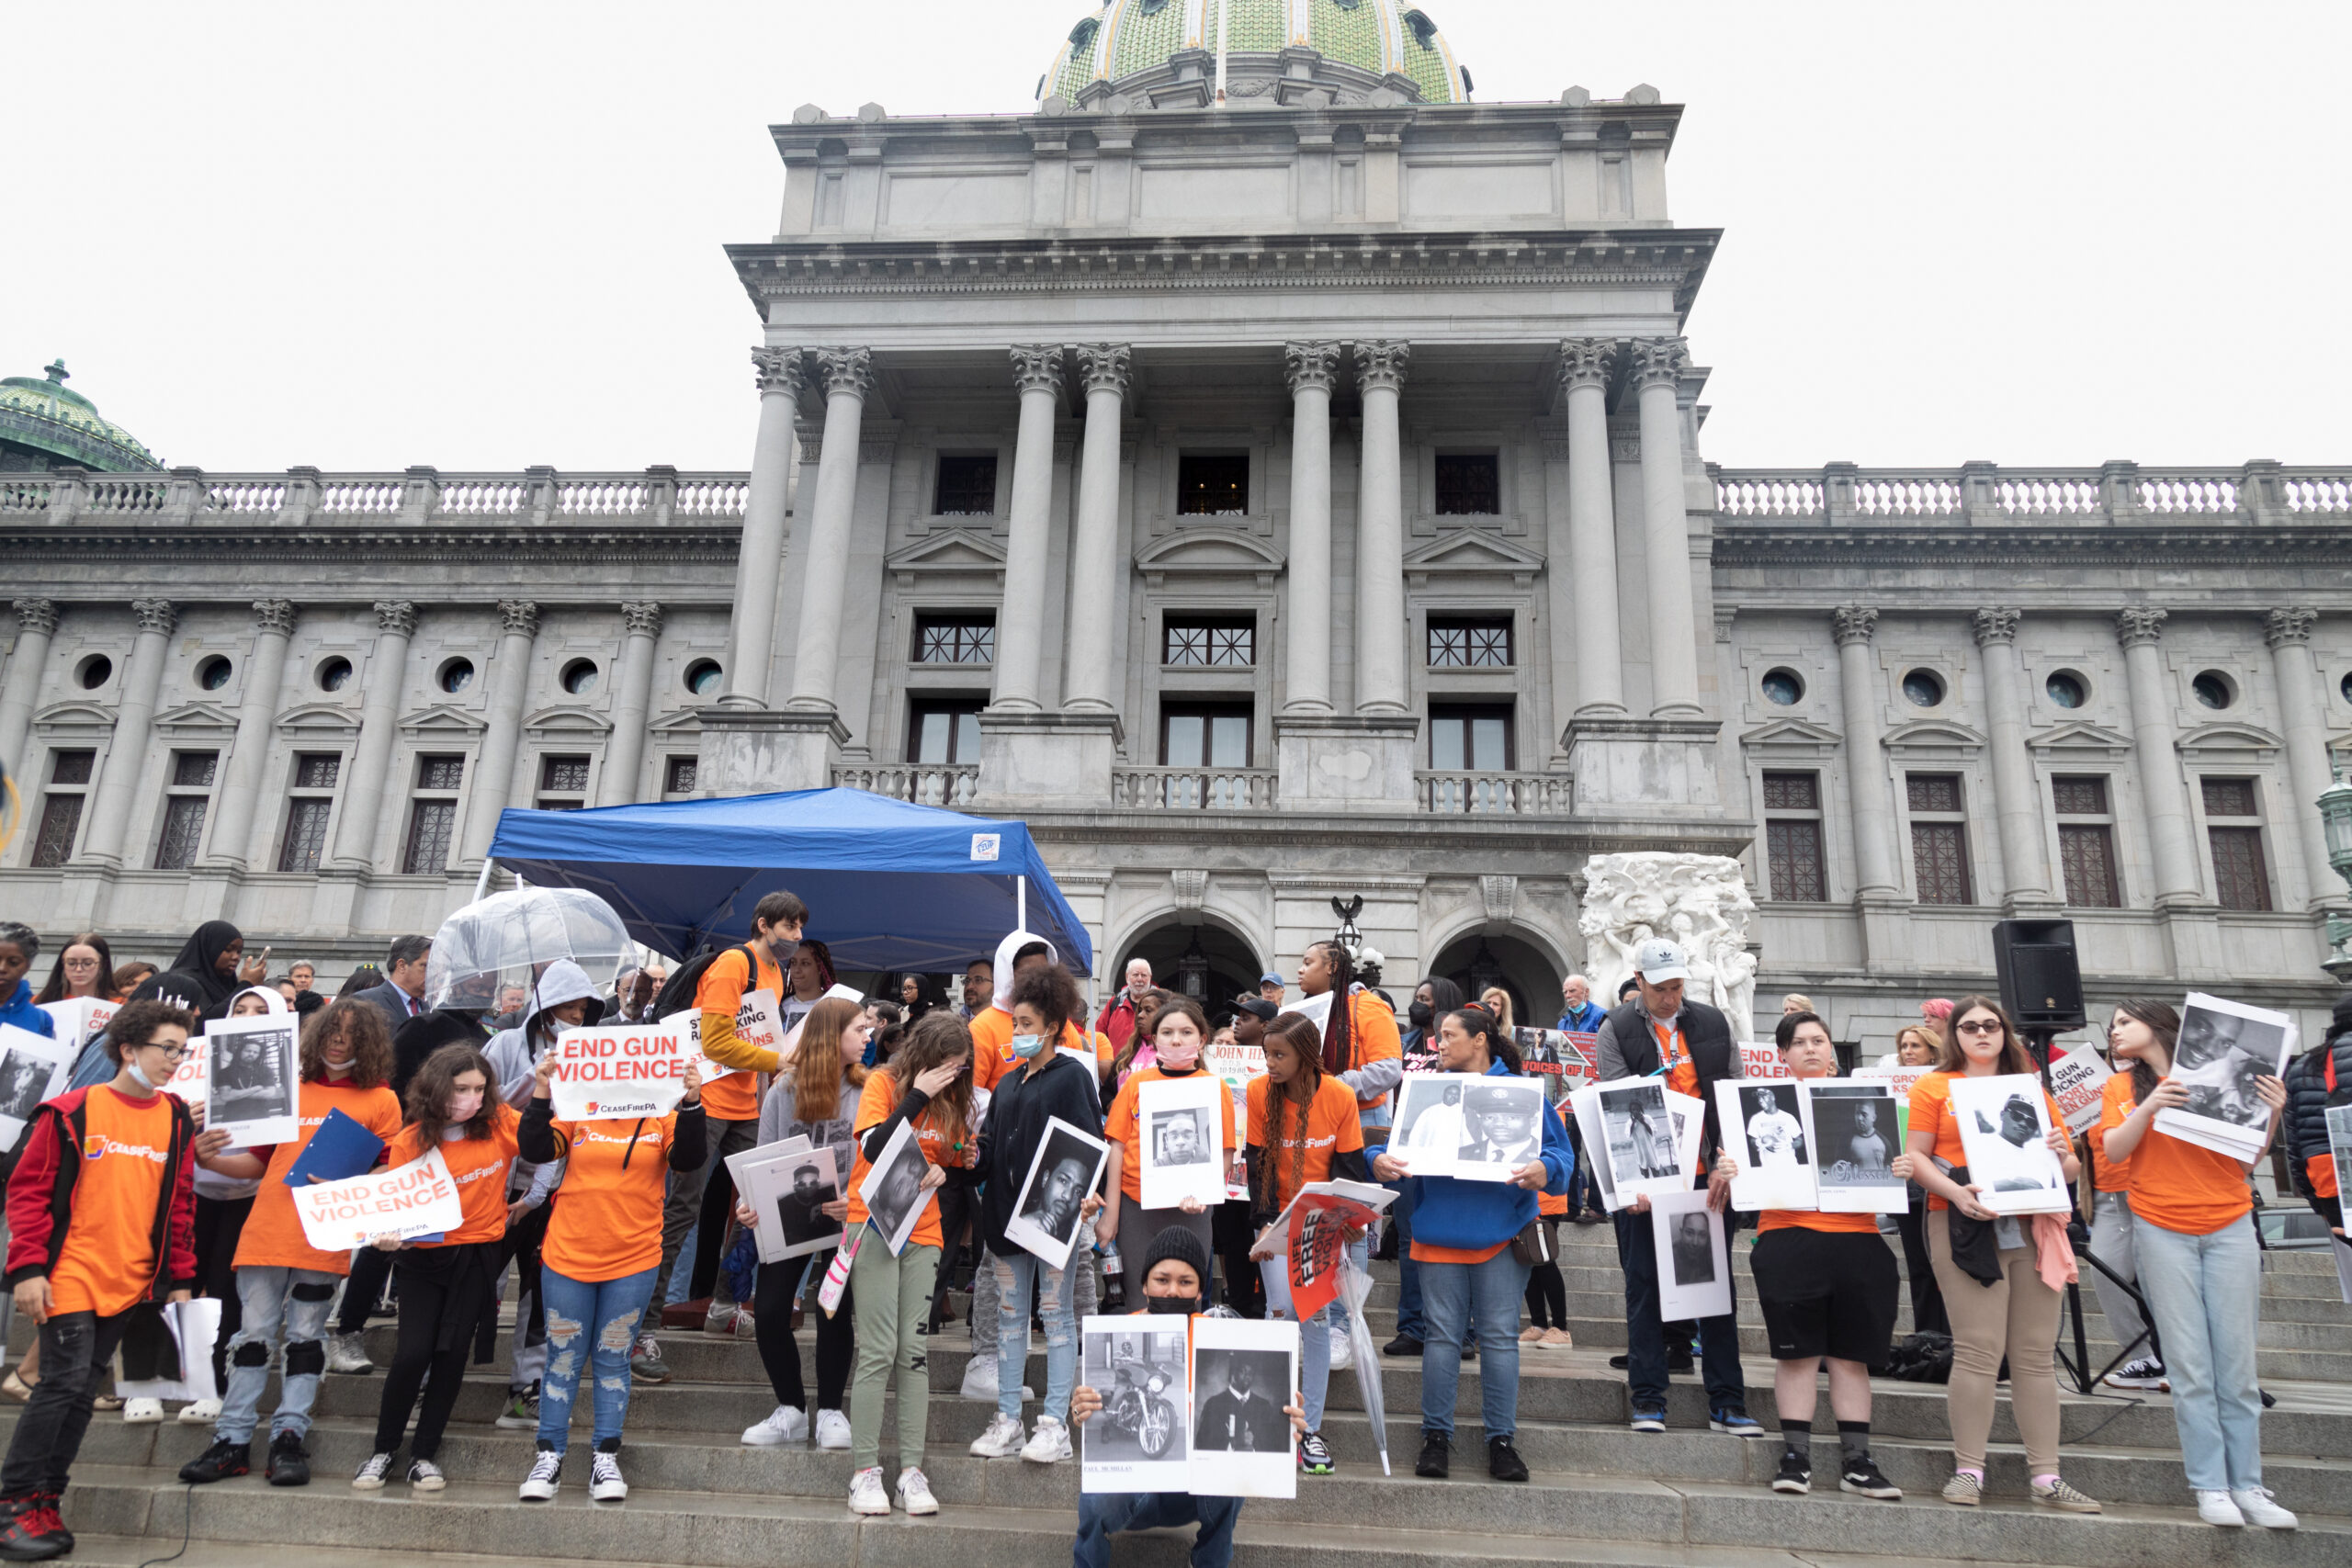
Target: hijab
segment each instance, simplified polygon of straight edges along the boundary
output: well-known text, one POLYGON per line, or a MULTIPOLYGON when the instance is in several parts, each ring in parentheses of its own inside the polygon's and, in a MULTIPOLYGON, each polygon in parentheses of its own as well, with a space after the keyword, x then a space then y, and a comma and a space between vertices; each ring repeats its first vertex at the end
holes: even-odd
MULTIPOLYGON (((205 1021, 223 1016, 238 987, 233 976, 220 974, 215 964, 231 944, 243 942, 243 934, 232 922, 212 919, 199 926, 166 970, 147 978, 133 993, 130 1000, 164 999, 187 1007, 205 1021)), ((276 998, 279 1009, 283 1010, 283 998, 276 998)))

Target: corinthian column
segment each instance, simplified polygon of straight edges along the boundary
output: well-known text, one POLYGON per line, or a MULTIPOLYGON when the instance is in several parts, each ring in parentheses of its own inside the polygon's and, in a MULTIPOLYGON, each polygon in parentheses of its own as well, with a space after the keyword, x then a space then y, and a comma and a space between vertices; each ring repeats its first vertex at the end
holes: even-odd
POLYGON ((2013 642, 2022 612, 2011 607, 1976 610, 1972 620, 1975 639, 1982 650, 1986 673, 1988 725, 2000 848, 2007 897, 2011 905, 2051 901, 2039 796, 2025 741, 2025 713, 2020 672, 2013 642))
POLYGON ((1015 345, 1009 351, 1019 398, 1019 417, 1010 495, 1003 594, 996 629, 993 706, 1001 710, 1034 712, 1041 710, 1041 673, 1044 628, 1036 608, 1045 602, 1055 424, 1061 391, 1061 355, 1056 344, 1015 345))
POLYGON ((403 689, 405 659, 418 623, 418 612, 411 602, 377 602, 373 607, 377 626, 374 650, 368 662, 366 693, 359 735, 347 773, 348 785, 337 821, 333 865, 351 872, 370 870, 384 785, 390 763, 403 689))
POLYGON ((12 602, 19 627, 5 685, 0 687, 0 758, 13 767, 21 767, 30 715, 35 706, 58 618, 55 604, 46 598, 20 598, 12 602))
POLYGON ((1577 664, 1576 713, 1600 716, 1624 713, 1613 498, 1607 424, 1606 390, 1611 345, 1602 339, 1564 340, 1558 374, 1566 396, 1569 457, 1567 550, 1552 552, 1552 570, 1557 572, 1565 560, 1572 587, 1577 664))
POLYGON ((1067 708, 1107 714, 1115 710, 1114 692, 1119 673, 1112 659, 1112 624, 1116 602, 1119 485, 1121 477, 1121 423, 1124 398, 1130 384, 1130 348, 1125 344, 1080 345, 1078 355, 1086 393, 1086 420, 1072 562, 1072 585, 1065 683, 1067 708))
POLYGON ((803 596, 790 706, 831 714, 836 709, 835 689, 857 480, 864 401, 872 385, 871 354, 865 347, 818 350, 817 357, 828 401, 810 529, 808 557, 802 572, 803 596))
POLYGON ((84 857, 111 867, 120 867, 131 798, 145 760, 170 635, 175 625, 175 608, 168 599, 150 598, 132 602, 138 630, 125 673, 116 720, 84 838, 84 857))
POLYGON ((498 604, 503 630, 492 666, 487 722, 476 760, 464 845, 464 862, 473 867, 485 858, 510 793, 539 611, 535 602, 510 600, 498 604))
POLYGON ((1404 715, 1408 710, 1406 608, 1402 564, 1404 533, 1398 400, 1410 354, 1409 344, 1398 341, 1356 344, 1357 376, 1363 411, 1363 444, 1356 558, 1357 610, 1355 632, 1357 713, 1404 715))
POLYGON ((1340 353, 1339 344, 1294 342, 1285 346, 1285 378, 1294 400, 1289 536, 1287 561, 1286 696, 1283 712, 1296 715, 1329 715, 1334 711, 1331 690, 1331 473, 1329 406, 1340 353))
POLYGON ((1853 839, 1861 895, 1894 895, 1901 890, 1894 851, 1894 818, 1881 742, 1871 652, 1878 610, 1857 605, 1834 611, 1835 635, 1839 652, 1842 711, 1853 818, 1853 839))
POLYGON ((800 350, 761 347, 752 351, 761 415, 745 502, 732 615, 732 652, 724 705, 754 707, 765 705, 772 666, 779 581, 787 532, 786 514, 793 452, 795 411, 802 378, 800 350))
POLYGON ((208 862, 243 868, 249 863, 247 852, 296 610, 289 600, 254 601, 255 635, 244 671, 244 685, 237 729, 225 776, 208 862))
POLYGON ((2342 901, 2341 884, 2330 867, 2326 839, 2315 802, 2332 782, 2325 724, 2326 701, 2309 641, 2317 613, 2309 607, 2272 609, 2266 616, 2266 638, 2270 648, 2282 714, 2293 809, 2303 851, 2307 907, 2314 909, 2342 901))
POLYGON ((600 780, 599 805, 634 804, 639 797, 639 775, 646 739, 655 660, 655 646, 662 625, 662 607, 658 602, 639 601, 621 604, 625 631, 618 667, 612 734, 600 780))
POLYGON ((2167 610, 2134 605, 2117 614, 2118 639, 2124 650, 2139 778, 2155 863, 2157 906, 2193 905, 2202 900, 2202 879, 2191 836, 2188 795, 2175 742, 2172 706, 2158 647, 2167 610))
POLYGON ((1680 421, 1676 396, 1678 381, 1689 360, 1680 338, 1635 340, 1632 347, 1634 378, 1637 388, 1654 716, 1698 715, 1698 657, 1688 522, 1685 509, 1680 421))

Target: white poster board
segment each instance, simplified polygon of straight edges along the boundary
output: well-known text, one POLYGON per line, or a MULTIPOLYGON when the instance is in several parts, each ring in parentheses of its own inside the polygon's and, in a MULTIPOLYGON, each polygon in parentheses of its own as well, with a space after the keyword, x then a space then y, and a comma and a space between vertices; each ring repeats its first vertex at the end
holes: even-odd
POLYGON ((902 1120, 858 1189, 860 1200, 867 1209, 875 1229, 894 1257, 901 1255, 928 1204, 929 1195, 920 1185, 929 1166, 911 1122, 902 1120))
POLYGON ((2051 1124, 2041 1079, 2030 1075, 1999 1075, 1975 1078, 1958 1073, 1949 1078, 1951 1110, 1961 1131, 1970 1185, 1979 1188, 1978 1202, 1997 1214, 2071 1212, 2073 1204, 2058 1155, 2044 1142, 2051 1124))
POLYGON ((846 1224, 823 1213, 823 1205, 841 1200, 842 1177, 834 1147, 811 1145, 802 1137, 728 1156, 727 1162, 740 1202, 751 1208, 755 1215, 754 1235, 760 1262, 770 1263, 833 1248, 842 1241, 846 1224))
POLYGON ((1710 1209, 1704 1189, 1652 1196, 1650 1213, 1661 1320, 1670 1322, 1722 1316, 1732 1312, 1732 1277, 1723 1215, 1710 1209))
MULTIPOLYGON (((1602 1134, 1600 1144, 1587 1144, 1595 1159, 1606 1159, 1620 1208, 1634 1198, 1690 1190, 1696 1174, 1686 1165, 1684 1148, 1695 1128, 1686 1120, 1684 1135, 1679 1138, 1668 1103, 1670 1093, 1659 1077, 1617 1079, 1580 1093, 1593 1095, 1598 1106, 1602 1134)), ((1703 1107, 1684 1096, 1670 1097, 1703 1111, 1703 1107)))
POLYGON ((1427 1073, 1408 1075, 1401 1080, 1389 1152, 1417 1176, 1505 1182, 1541 1155, 1546 1100, 1544 1080, 1529 1077, 1427 1073))
POLYGON ((209 1093, 208 1130, 228 1130, 232 1147, 254 1147, 292 1141, 300 1136, 299 1021, 288 1013, 214 1020, 207 1026, 209 1093))
POLYGON ((62 1091, 79 1048, 72 1043, 47 1038, 13 1025, 0 1024, 0 1154, 17 1148, 40 1105, 62 1091))
MULTIPOLYGON (((1066 1269, 1081 1227, 1079 1210, 1086 1196, 1099 1186, 1109 1146, 1106 1141, 1057 1117, 1050 1118, 1026 1172, 1005 1232, 1006 1239, 1026 1249, 1057 1270, 1066 1269)), ((1205 1080, 1214 1092, 1222 1092, 1216 1079, 1205 1080)), ((1149 1186, 1145 1187, 1145 1207, 1149 1207, 1149 1186)))
POLYGON ((456 1232, 463 1225, 463 1213, 455 1181, 437 1147, 416 1160, 391 1169, 379 1169, 341 1181, 321 1182, 289 1189, 307 1240, 322 1252, 344 1252, 387 1235, 401 1239, 456 1232))
MULTIPOLYGON (((786 1040, 775 992, 763 988, 744 993, 735 1021, 737 1039, 781 1053, 786 1040)), ((700 1027, 701 1010, 689 1007, 659 1021, 661 1027, 681 1030, 687 1055, 698 1059, 697 1067, 703 1085, 750 1069, 727 1067, 703 1054, 700 1027)))
POLYGON ((558 1034, 548 1051, 555 1061, 549 1086, 554 1118, 564 1122, 662 1117, 677 1108, 692 1062, 686 1054, 684 1032, 671 1025, 646 1023, 567 1029, 558 1034))
POLYGON ((1897 1104, 1891 1086, 1882 1080, 1828 1079, 1805 1080, 1799 1084, 1805 1139, 1822 1213, 1902 1213, 1908 1211, 1908 1184, 1892 1172, 1892 1161, 1904 1151, 1897 1129, 1897 1104))
POLYGON ((1295 1499, 1297 1487, 1295 1436, 1284 1410, 1296 1392, 1301 1326, 1294 1321, 1204 1317, 1192 1318, 1192 1456, 1188 1490, 1195 1495, 1295 1499))
POLYGON ((1759 1082, 1726 1079, 1714 1084, 1724 1147, 1740 1169, 1730 1185, 1730 1204, 1738 1211, 1789 1210, 1812 1211, 1818 1207, 1816 1179, 1804 1130, 1800 1096, 1794 1080, 1759 1082))
MULTIPOLYGON (((864 1004, 865 994, 837 983, 804 1008, 796 1000, 795 1005, 798 1010, 783 1033, 780 1053, 786 1062, 796 1060, 799 1043, 808 1015, 819 1000, 843 999, 864 1004)), ((756 1017, 752 1024, 755 1037, 763 1025, 756 1017)), ((768 997, 771 1006, 775 1006, 775 999, 769 993, 758 992, 752 996, 768 997)))
POLYGON ((2049 1088, 2071 1133, 2079 1137, 2095 1126, 2101 1116, 2103 1087, 2115 1072, 2100 1053, 2086 1043, 2051 1062, 2049 1088))
POLYGON ((1175 1209, 1189 1196, 1212 1208, 1226 1199, 1226 1154, 1220 1102, 1229 1096, 1222 1079, 1203 1072, 1179 1078, 1159 1078, 1139 1085, 1136 1104, 1136 1142, 1140 1177, 1139 1203, 1146 1210, 1175 1209))
POLYGON ((2251 1160, 2269 1135, 2272 1111, 2259 1098, 2256 1085, 2262 1077, 2281 1077, 2299 1040, 2299 1029, 2290 1015, 2191 991, 2184 1002, 2170 1077, 2185 1086, 2189 1099, 2182 1108, 2158 1111, 2154 1124, 2157 1129, 2251 1160))
POLYGON ((1785 1079, 1792 1076, 1774 1042, 1743 1043, 1738 1047, 1742 1077, 1751 1079, 1785 1079))
POLYGON ((187 1049, 164 1088, 175 1094, 192 1108, 209 1103, 210 1044, 205 1034, 198 1034, 188 1041, 187 1049))
POLYGON ((93 997, 39 1004, 52 1018, 56 1040, 78 1052, 104 1029, 120 1004, 93 997))
POLYGON ((1185 1492, 1190 1486, 1190 1423, 1188 1417, 1188 1318, 1142 1314, 1086 1317, 1081 1321, 1080 1382, 1099 1393, 1103 1406, 1080 1427, 1080 1491, 1087 1494, 1185 1492))
POLYGON ((216 1297, 195 1297, 184 1302, 167 1303, 161 1309, 163 1326, 174 1338, 182 1375, 177 1379, 116 1380, 117 1395, 122 1399, 145 1398, 194 1401, 219 1398, 221 1393, 214 1375, 212 1351, 219 1331, 223 1303, 216 1297))

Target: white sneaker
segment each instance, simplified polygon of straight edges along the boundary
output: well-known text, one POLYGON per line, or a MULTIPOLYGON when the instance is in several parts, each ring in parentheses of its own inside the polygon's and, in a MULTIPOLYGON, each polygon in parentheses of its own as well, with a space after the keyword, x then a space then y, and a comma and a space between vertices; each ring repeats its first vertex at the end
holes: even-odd
POLYGON ((329 1372, 343 1374, 363 1374, 375 1370, 365 1349, 363 1333, 336 1333, 329 1337, 326 1368, 329 1372))
POLYGON ((773 1446, 806 1440, 809 1429, 808 1418, 801 1409, 779 1404, 772 1414, 742 1433, 740 1442, 749 1446, 773 1446))
POLYGON ((154 1398, 130 1398, 124 1404, 122 1417, 126 1424, 151 1424, 163 1422, 164 1412, 162 1401, 154 1398))
POLYGON ((191 1426, 209 1426, 216 1422, 222 1409, 222 1403, 219 1398, 197 1400, 183 1407, 176 1417, 180 1424, 191 1426))
POLYGON ((2266 1488, 2233 1488, 2228 1495, 2247 1523, 2267 1529, 2295 1529, 2300 1526, 2297 1516, 2276 1503, 2272 1494, 2266 1488))
POLYGON ((2243 1527, 2247 1521, 2229 1492, 2217 1490, 2200 1490, 2196 1493, 2199 1516, 2202 1522, 2218 1527, 2243 1527))
POLYGON ((816 1447, 823 1450, 847 1451, 852 1446, 853 1440, 852 1428, 848 1418, 842 1411, 820 1409, 815 1427, 816 1447))
POLYGON ((973 1456, 987 1459, 1012 1457, 1023 1451, 1025 1438, 1022 1422, 1017 1416, 1009 1416, 1001 1412, 994 1416, 981 1436, 971 1443, 968 1450, 973 1456))
POLYGON ((1335 1329, 1330 1332, 1329 1369, 1335 1371, 1352 1368, 1352 1349, 1351 1341, 1346 1332, 1335 1329))
POLYGON ((887 1491, 884 1487, 881 1470, 878 1465, 857 1471, 853 1478, 849 1496, 849 1507, 854 1514, 878 1516, 890 1514, 892 1506, 887 1491))
POLYGON ((960 1394, 963 1399, 995 1404, 1000 1394, 997 1363, 993 1356, 975 1354, 969 1359, 960 1389, 960 1394))
POLYGON ((1034 1432, 1028 1444, 1021 1450, 1021 1459, 1035 1463, 1053 1463, 1070 1459, 1073 1451, 1067 1428, 1063 1422, 1050 1416, 1041 1415, 1037 1419, 1034 1432))
POLYGON ((534 1463, 528 1474, 518 1489, 519 1499, 526 1501, 550 1501, 557 1495, 564 1456, 543 1443, 535 1453, 534 1463))
POLYGON ((591 1500, 598 1502, 616 1502, 625 1500, 628 1490, 618 1465, 616 1453, 599 1450, 594 1454, 590 1492, 591 1500))
POLYGON ((938 1513, 938 1504, 921 1468, 909 1467, 899 1473, 897 1487, 900 1504, 905 1513, 910 1516, 930 1515, 938 1513))

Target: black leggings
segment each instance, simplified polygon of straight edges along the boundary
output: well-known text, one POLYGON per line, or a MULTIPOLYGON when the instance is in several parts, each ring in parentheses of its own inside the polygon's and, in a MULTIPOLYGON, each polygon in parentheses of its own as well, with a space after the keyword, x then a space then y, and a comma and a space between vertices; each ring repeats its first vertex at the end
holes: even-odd
POLYGON ((383 1391, 373 1452, 389 1453, 398 1450, 409 1413, 422 1386, 424 1393, 410 1453, 412 1460, 433 1459, 461 1389, 472 1338, 503 1256, 502 1242, 415 1248, 399 1254, 394 1264, 400 1289, 396 1345, 383 1391))
POLYGON ((233 1261, 243 1227, 256 1200, 253 1195, 239 1199, 215 1199, 198 1195, 195 1203, 194 1246, 197 1258, 198 1292, 221 1302, 220 1326, 212 1350, 216 1387, 226 1388, 228 1344, 242 1326, 241 1299, 234 1281, 233 1261))
MULTIPOLYGON (((799 1351, 791 1326, 792 1307, 804 1270, 813 1265, 829 1265, 833 1253, 820 1252, 758 1266, 753 1312, 759 1352, 778 1404, 808 1412, 799 1351)), ((841 1411, 853 1361, 853 1301, 845 1289, 838 1312, 827 1318, 812 1295, 807 1310, 816 1320, 815 1355, 818 1387, 817 1409, 841 1411)))
POLYGON ((1533 1327, 1566 1329, 1565 1281, 1556 1260, 1535 1265, 1531 1270, 1525 1294, 1531 1323, 1533 1327))
POLYGON ((369 1247, 359 1249, 350 1269, 335 1328, 338 1334, 358 1334, 365 1330, 373 1309, 381 1297, 391 1269, 392 1255, 369 1247))

